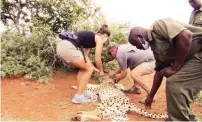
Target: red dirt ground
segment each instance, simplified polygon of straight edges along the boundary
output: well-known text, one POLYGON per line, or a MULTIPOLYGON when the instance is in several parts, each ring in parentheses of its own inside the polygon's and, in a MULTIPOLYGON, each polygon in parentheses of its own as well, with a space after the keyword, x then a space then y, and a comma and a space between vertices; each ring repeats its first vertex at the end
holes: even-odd
MULTIPOLYGON (((70 73, 61 72, 57 72, 52 78, 48 84, 43 84, 29 81, 23 78, 3 78, 1 82, 1 86, 2 90, 1 95, 1 101, 2 105, 1 110, 2 110, 1 115, 1 120, 15 120, 26 121, 30 120, 35 121, 68 121, 76 112, 84 110, 92 110, 96 107, 96 103, 88 104, 77 105, 71 103, 71 97, 75 94, 76 90, 70 87, 77 84, 76 79, 76 72, 70 73)), ((157 94, 160 98, 155 102, 153 103, 152 108, 149 112, 160 113, 166 113, 166 106, 165 91, 164 93, 165 87, 165 83, 164 81, 157 94)), ((140 95, 134 94, 128 94, 132 101, 139 107, 144 109, 144 105, 137 102, 140 100, 147 94, 142 90, 142 92, 140 95)), ((138 121, 155 121, 152 119, 146 118, 134 113, 128 113, 129 120, 138 121)), ((194 111, 201 120, 202 117, 202 108, 195 104, 190 105, 194 111)), ((153 75, 145 76, 145 78, 151 83, 153 75)))

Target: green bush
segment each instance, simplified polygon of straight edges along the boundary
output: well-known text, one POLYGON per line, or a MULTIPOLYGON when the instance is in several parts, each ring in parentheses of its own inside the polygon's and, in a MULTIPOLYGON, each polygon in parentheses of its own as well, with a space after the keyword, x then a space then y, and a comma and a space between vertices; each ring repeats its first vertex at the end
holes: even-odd
POLYGON ((1 43, 1 51, 2 55, 1 60, 2 65, 1 68, 1 75, 2 77, 7 76, 15 76, 26 75, 26 78, 33 79, 39 79, 39 81, 46 81, 48 76, 51 74, 54 67, 58 59, 57 58, 55 54, 55 39, 53 36, 54 34, 50 31, 50 28, 41 26, 43 27, 35 27, 31 36, 27 37, 24 35, 17 33, 9 31, 5 32, 2 36, 1 43))
POLYGON ((194 98, 194 102, 197 103, 202 103, 202 89, 194 98))
MULTIPOLYGON (((126 43, 126 30, 128 30, 128 24, 124 23, 107 23, 99 8, 95 7, 92 0, 88 1, 74 1, 74 0, 59 2, 56 0, 42 0, 40 1, 35 1, 33 5, 29 3, 26 3, 26 7, 32 12, 32 17, 30 21, 32 25, 30 28, 31 35, 28 37, 25 35, 16 32, 10 31, 5 32, 2 36, 1 41, 1 77, 10 76, 20 76, 25 75, 26 78, 33 79, 39 79, 39 81, 47 81, 49 76, 51 76, 52 72, 58 68, 62 67, 66 70, 74 69, 68 65, 64 62, 57 58, 55 50, 56 43, 56 39, 57 35, 53 32, 58 32, 63 29, 68 29, 74 32, 82 30, 90 30, 96 32, 102 24, 108 24, 110 29, 112 30, 112 35, 109 39, 108 43, 104 47, 103 51, 102 56, 103 65, 106 69, 112 67, 106 63, 112 60, 112 58, 108 56, 106 50, 109 42, 126 43), (38 13, 43 13, 43 17, 41 14, 38 13)), ((12 5, 17 3, 7 4, 4 1, 2 19, 5 25, 7 19, 14 21, 15 25, 19 23, 17 15, 12 18, 6 18, 4 17, 12 13, 12 9, 16 9, 16 12, 21 12, 22 8, 18 9, 12 5)), ((92 62, 94 61, 94 55, 95 51, 93 48, 90 53, 90 57, 92 62)), ((20 30, 18 25, 16 25, 16 30, 20 30)))
MULTIPOLYGON (((64 62, 59 59, 56 55, 55 49, 56 45, 56 37, 59 35, 55 35, 51 30, 49 26, 44 26, 40 25, 39 27, 33 27, 32 34, 28 37, 25 35, 17 33, 10 31, 5 32, 2 36, 1 43, 1 64, 2 62, 1 71, 1 77, 10 76, 20 76, 25 75, 26 78, 31 79, 36 79, 42 82, 47 81, 49 76, 51 76, 52 72, 58 68, 63 68, 66 70, 72 70, 73 68, 68 65, 64 62)), ((124 43, 127 41, 126 34, 122 33, 129 27, 125 24, 114 24, 116 23, 108 25, 112 31, 112 35, 109 39, 108 43, 104 45, 102 56, 103 64, 105 71, 112 68, 114 64, 106 64, 114 59, 108 56, 107 51, 107 47, 110 42, 124 43)), ((98 24, 92 25, 86 23, 82 26, 80 25, 77 29, 78 31, 83 29, 92 31, 96 32, 103 23, 99 25, 98 24)), ((95 49, 90 50, 90 57, 92 62, 94 63, 94 59, 95 49)), ((99 19, 95 21, 100 21, 99 19)))

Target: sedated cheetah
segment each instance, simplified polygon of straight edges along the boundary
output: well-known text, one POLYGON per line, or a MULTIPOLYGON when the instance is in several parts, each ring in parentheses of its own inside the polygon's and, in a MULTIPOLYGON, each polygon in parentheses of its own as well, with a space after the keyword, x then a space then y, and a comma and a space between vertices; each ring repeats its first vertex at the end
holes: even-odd
POLYGON ((109 119, 109 118, 113 121, 123 121, 128 120, 127 116, 127 112, 135 112, 145 117, 147 117, 155 119, 167 119, 168 116, 165 114, 155 114, 147 112, 144 110, 139 108, 133 103, 131 101, 121 90, 116 87, 120 85, 114 84, 113 80, 109 81, 111 79, 104 77, 103 76, 102 81, 106 81, 98 85, 88 84, 86 90, 86 91, 93 99, 93 96, 99 95, 99 96, 101 103, 98 104, 95 110, 91 111, 84 111, 78 112, 76 116, 71 119, 74 120, 94 120, 109 119))

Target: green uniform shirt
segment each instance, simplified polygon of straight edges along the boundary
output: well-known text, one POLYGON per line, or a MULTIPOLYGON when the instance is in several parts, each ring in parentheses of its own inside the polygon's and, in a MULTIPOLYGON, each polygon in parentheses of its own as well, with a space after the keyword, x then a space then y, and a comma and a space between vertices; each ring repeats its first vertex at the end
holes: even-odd
POLYGON ((156 70, 158 71, 165 67, 174 65, 175 57, 175 51, 173 43, 173 40, 178 34, 187 29, 193 33, 192 41, 192 45, 188 58, 201 51, 202 49, 202 39, 201 41, 202 33, 202 27, 198 27, 187 24, 186 24, 179 22, 176 21, 170 18, 166 18, 166 19, 157 20, 151 27, 151 33, 148 35, 152 51, 153 51, 155 59, 156 59, 156 70))
POLYGON ((194 10, 191 15, 190 17, 189 24, 191 24, 195 26, 199 26, 202 27, 202 7, 198 10, 194 10))

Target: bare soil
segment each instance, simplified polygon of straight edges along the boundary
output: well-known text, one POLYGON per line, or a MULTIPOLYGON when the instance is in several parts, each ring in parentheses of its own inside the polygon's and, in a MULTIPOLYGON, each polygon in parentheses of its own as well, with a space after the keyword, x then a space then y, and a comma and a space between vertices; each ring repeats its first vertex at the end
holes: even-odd
MULTIPOLYGON (((71 100, 76 91, 70 86, 77 85, 76 78, 76 72, 63 72, 61 71, 54 74, 52 78, 48 84, 37 83, 36 81, 31 81, 27 80, 22 77, 18 78, 3 78, 1 82, 1 86, 2 90, 1 95, 1 119, 5 121, 9 120, 32 121, 67 121, 77 112, 87 110, 85 111, 93 110, 96 106, 97 102, 90 104, 72 104, 71 100)), ((159 99, 152 104, 152 109, 148 112, 159 113, 166 113, 166 108, 165 87, 165 83, 164 81, 157 93, 159 99)), ((145 97, 146 93, 141 89, 142 93, 140 95, 136 94, 127 94, 136 105, 144 110, 144 105, 139 103, 138 101, 145 97)), ((138 121, 154 121, 154 119, 146 118, 134 113, 128 113, 129 120, 138 121)), ((202 107, 196 104, 192 104, 191 106, 198 118, 202 119, 202 107)), ((147 80, 151 84, 153 76, 153 75, 144 76, 147 80)))

